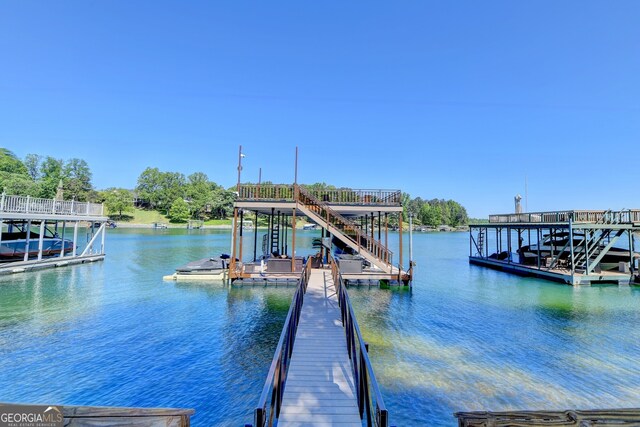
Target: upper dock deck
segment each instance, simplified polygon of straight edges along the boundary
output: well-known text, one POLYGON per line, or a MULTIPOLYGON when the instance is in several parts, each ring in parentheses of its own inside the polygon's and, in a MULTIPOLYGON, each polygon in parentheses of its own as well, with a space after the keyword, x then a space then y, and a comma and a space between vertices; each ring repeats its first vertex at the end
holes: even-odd
MULTIPOLYGON (((398 212, 402 210, 400 190, 378 189, 356 189, 346 188, 326 190, 319 190, 309 186, 299 186, 313 197, 329 206, 336 211, 344 215, 361 215, 365 212, 398 212)), ((272 207, 291 207, 295 205, 295 186, 290 184, 241 184, 239 190, 235 205, 242 208, 268 213, 272 207)))
POLYGON ((572 210, 541 212, 523 213, 499 214, 489 215, 489 224, 560 224, 572 222, 574 223, 595 224, 640 224, 640 209, 615 211, 607 210, 572 210))
POLYGON ((29 196, 21 196, 7 195, 3 194, 0 199, 0 220, 9 219, 20 220, 24 219, 55 220, 84 220, 88 221, 101 220, 107 220, 104 216, 104 208, 102 204, 86 202, 68 201, 64 201, 51 199, 33 198, 29 196))

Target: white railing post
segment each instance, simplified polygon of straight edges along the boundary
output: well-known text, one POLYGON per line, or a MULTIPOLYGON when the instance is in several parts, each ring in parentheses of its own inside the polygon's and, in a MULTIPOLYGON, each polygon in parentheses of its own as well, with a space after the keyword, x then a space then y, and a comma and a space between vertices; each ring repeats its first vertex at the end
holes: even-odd
POLYGON ((56 201, 55 197, 52 201, 52 214, 55 214, 56 212, 56 201))
POLYGON ((0 211, 4 211, 5 205, 5 203, 6 193, 3 191, 0 203, 0 211))
POLYGON ((30 197, 31 196, 27 196, 26 203, 26 213, 29 213, 30 197))

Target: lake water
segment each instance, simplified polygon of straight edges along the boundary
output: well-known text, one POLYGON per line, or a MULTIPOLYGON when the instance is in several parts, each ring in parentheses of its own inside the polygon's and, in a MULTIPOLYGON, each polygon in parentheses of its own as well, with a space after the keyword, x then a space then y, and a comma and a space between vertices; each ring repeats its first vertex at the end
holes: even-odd
MULTIPOLYGON (((106 261, 0 278, 0 401, 8 402, 194 408, 193 426, 237 426, 250 422, 288 309, 294 287, 226 286, 219 283, 184 284, 162 281, 178 264, 229 251, 229 232, 210 230, 118 230, 108 231, 106 261)), ((464 233, 415 234, 414 249, 417 266, 413 289, 353 287, 349 290, 365 339, 370 343, 370 356, 394 425, 456 426, 452 412, 466 410, 549 409, 608 407, 637 407, 640 396, 640 289, 610 286, 578 288, 510 275, 467 264, 468 235, 464 233)), ((320 232, 298 232, 297 239, 308 242, 320 232)), ((244 253, 252 253, 252 241, 248 235, 244 253)))

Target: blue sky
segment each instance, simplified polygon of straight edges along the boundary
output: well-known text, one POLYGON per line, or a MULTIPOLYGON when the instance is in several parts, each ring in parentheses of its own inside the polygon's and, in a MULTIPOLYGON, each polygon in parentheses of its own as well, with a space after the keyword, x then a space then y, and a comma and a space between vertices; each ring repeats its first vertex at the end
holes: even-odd
POLYGON ((295 146, 300 147, 299 180, 363 188, 400 188, 415 197, 456 199, 475 217, 513 210, 513 195, 524 192, 528 180, 528 210, 640 208, 640 1, 501 1, 309 2, 57 1, 0 0, 0 144, 22 157, 29 153, 86 159, 93 170, 95 187, 134 187, 138 176, 147 166, 188 174, 200 170, 225 187, 235 184, 238 145, 245 151, 243 181, 256 181, 261 167, 265 181, 292 182, 295 146))

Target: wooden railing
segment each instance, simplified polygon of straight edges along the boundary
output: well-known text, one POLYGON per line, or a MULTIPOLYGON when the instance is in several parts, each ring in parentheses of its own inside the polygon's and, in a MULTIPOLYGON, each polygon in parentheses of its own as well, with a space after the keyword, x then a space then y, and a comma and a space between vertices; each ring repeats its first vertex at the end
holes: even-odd
MULTIPOLYGON (((304 185, 300 185, 306 192, 317 199, 329 204, 338 205, 363 205, 386 206, 401 206, 401 190, 365 189, 350 189, 318 190, 304 185)), ((282 201, 294 201, 294 185, 284 184, 241 184, 238 196, 238 200, 259 200, 282 201)))
POLYGON ((271 365, 257 406, 254 411, 254 427, 273 426, 275 420, 279 417, 290 360, 293 350, 295 338, 304 299, 311 271, 311 262, 307 261, 302 273, 291 303, 271 365))
POLYGON ((338 299, 342 321, 344 327, 348 353, 351 361, 352 373, 356 391, 360 416, 367 426, 388 427, 389 415, 379 388, 372 365, 368 356, 368 345, 364 340, 361 334, 357 320, 350 302, 347 290, 335 259, 332 256, 331 263, 332 276, 338 299))
POLYGON ((51 199, 33 198, 29 196, 15 196, 2 194, 0 201, 0 212, 9 213, 34 214, 55 215, 96 216, 103 216, 103 205, 89 202, 62 201, 51 199))
POLYGON ((575 222, 592 223, 607 223, 624 224, 640 222, 640 210, 625 210, 617 211, 595 210, 590 211, 584 210, 570 210, 566 211, 540 212, 513 214, 505 214, 489 215, 489 223, 563 223, 571 221, 575 222))
POLYGON ((348 219, 331 209, 326 203, 319 200, 300 186, 294 186, 295 199, 314 212, 329 224, 339 230, 355 244, 359 248, 363 248, 375 257, 388 265, 392 265, 392 259, 393 253, 383 244, 360 230, 359 226, 354 222, 348 219))

